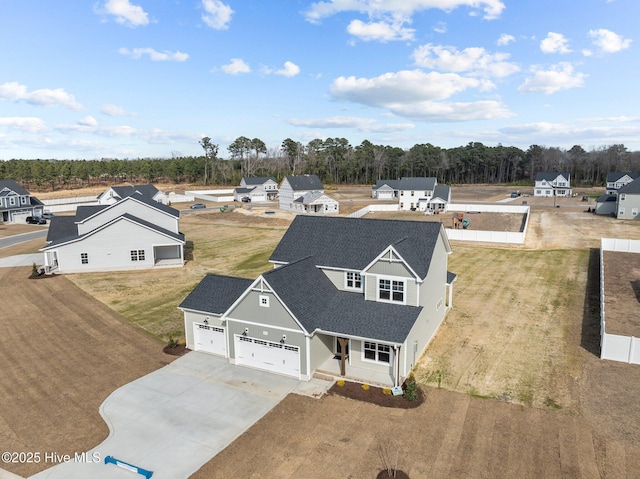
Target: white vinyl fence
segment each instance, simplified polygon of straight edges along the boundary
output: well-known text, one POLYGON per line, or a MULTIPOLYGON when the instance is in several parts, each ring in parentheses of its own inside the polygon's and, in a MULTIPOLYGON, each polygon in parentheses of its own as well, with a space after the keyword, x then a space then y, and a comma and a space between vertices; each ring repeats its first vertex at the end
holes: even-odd
POLYGON ((604 251, 611 251, 631 253, 640 253, 640 240, 635 240, 602 238, 600 252, 600 304, 601 326, 601 358, 611 360, 631 363, 634 364, 640 364, 640 338, 633 336, 626 336, 611 334, 606 332, 605 304, 605 284, 604 251))
MULTIPOLYGON (((456 240, 478 242, 505 243, 514 244, 523 244, 525 240, 530 214, 530 207, 526 205, 508 205, 486 204, 449 204, 446 211, 475 212, 486 212, 505 213, 522 214, 526 215, 523 231, 519 232, 488 231, 457 229, 445 228, 447 235, 450 240, 456 240)), ((347 216, 353 218, 359 218, 371 212, 378 211, 398 211, 400 207, 396 204, 371 204, 347 216)))
POLYGON ((185 194, 194 198, 200 199, 205 201, 216 202, 234 202, 234 189, 220 189, 218 190, 201 190, 185 191, 185 194))

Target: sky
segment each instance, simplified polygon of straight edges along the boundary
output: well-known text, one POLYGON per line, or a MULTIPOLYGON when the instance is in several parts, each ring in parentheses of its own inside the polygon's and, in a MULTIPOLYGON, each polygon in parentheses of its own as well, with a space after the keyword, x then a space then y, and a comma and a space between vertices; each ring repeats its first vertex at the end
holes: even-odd
POLYGON ((219 148, 219 157, 229 158, 228 145, 241 136, 260 139, 274 152, 287 137, 305 144, 315 139, 346 138, 353 147, 367 139, 374 144, 406 148, 427 143, 448 149, 474 142, 527 148, 533 144, 568 149, 577 144, 588 150, 623 143, 630 151, 640 151, 640 60, 637 22, 640 15, 639 0, 277 0, 110 0, 84 1, 0 0, 0 159, 37 159, 166 158, 204 154, 198 140, 207 135, 219 148))

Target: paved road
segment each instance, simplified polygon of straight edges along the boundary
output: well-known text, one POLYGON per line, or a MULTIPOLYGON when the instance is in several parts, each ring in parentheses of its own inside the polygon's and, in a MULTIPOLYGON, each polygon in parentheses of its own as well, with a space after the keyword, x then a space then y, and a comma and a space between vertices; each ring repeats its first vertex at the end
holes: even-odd
POLYGON ((0 238, 0 249, 6 247, 16 245, 25 242, 33 240, 42 238, 46 238, 48 231, 47 227, 42 229, 42 230, 11 236, 0 238))
POLYGON ((297 380, 231 364, 225 359, 199 352, 190 352, 168 365, 118 389, 105 400, 100 411, 110 430, 109 438, 87 453, 88 462, 66 462, 34 475, 31 479, 131 479, 140 476, 111 464, 105 464, 104 460, 108 455, 153 472, 153 479, 179 479, 188 477, 245 431, 299 385, 297 380))

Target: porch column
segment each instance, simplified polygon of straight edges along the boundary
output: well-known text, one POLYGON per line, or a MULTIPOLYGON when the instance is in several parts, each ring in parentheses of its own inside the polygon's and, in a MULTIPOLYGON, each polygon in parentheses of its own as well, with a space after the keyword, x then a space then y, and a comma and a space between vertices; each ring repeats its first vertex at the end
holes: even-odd
POLYGON ((448 307, 450 308, 452 307, 453 289, 453 281, 448 287, 448 307))
POLYGON ((337 339, 340 345, 340 366, 341 376, 346 376, 346 351, 349 340, 348 338, 344 338, 338 337, 337 339))
POLYGON ((399 382, 400 378, 400 350, 401 350, 400 346, 396 345, 395 344, 393 348, 394 350, 394 359, 395 363, 394 366, 395 371, 394 386, 398 387, 399 386, 400 386, 399 382))

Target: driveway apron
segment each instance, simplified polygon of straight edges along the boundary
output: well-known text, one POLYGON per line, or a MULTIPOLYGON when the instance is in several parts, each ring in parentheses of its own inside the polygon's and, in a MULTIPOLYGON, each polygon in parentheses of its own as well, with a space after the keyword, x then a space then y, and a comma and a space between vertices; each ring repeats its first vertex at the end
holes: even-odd
POLYGON ((153 472, 153 479, 170 479, 187 478, 239 436, 264 415, 299 384, 297 380, 231 364, 225 359, 199 352, 190 352, 165 367, 124 386, 112 393, 102 405, 100 411, 110 430, 108 439, 81 457, 82 451, 78 451, 78 456, 30 477, 40 479, 73 479, 78 478, 111 479, 144 477, 129 470, 104 462, 108 456, 153 472))

